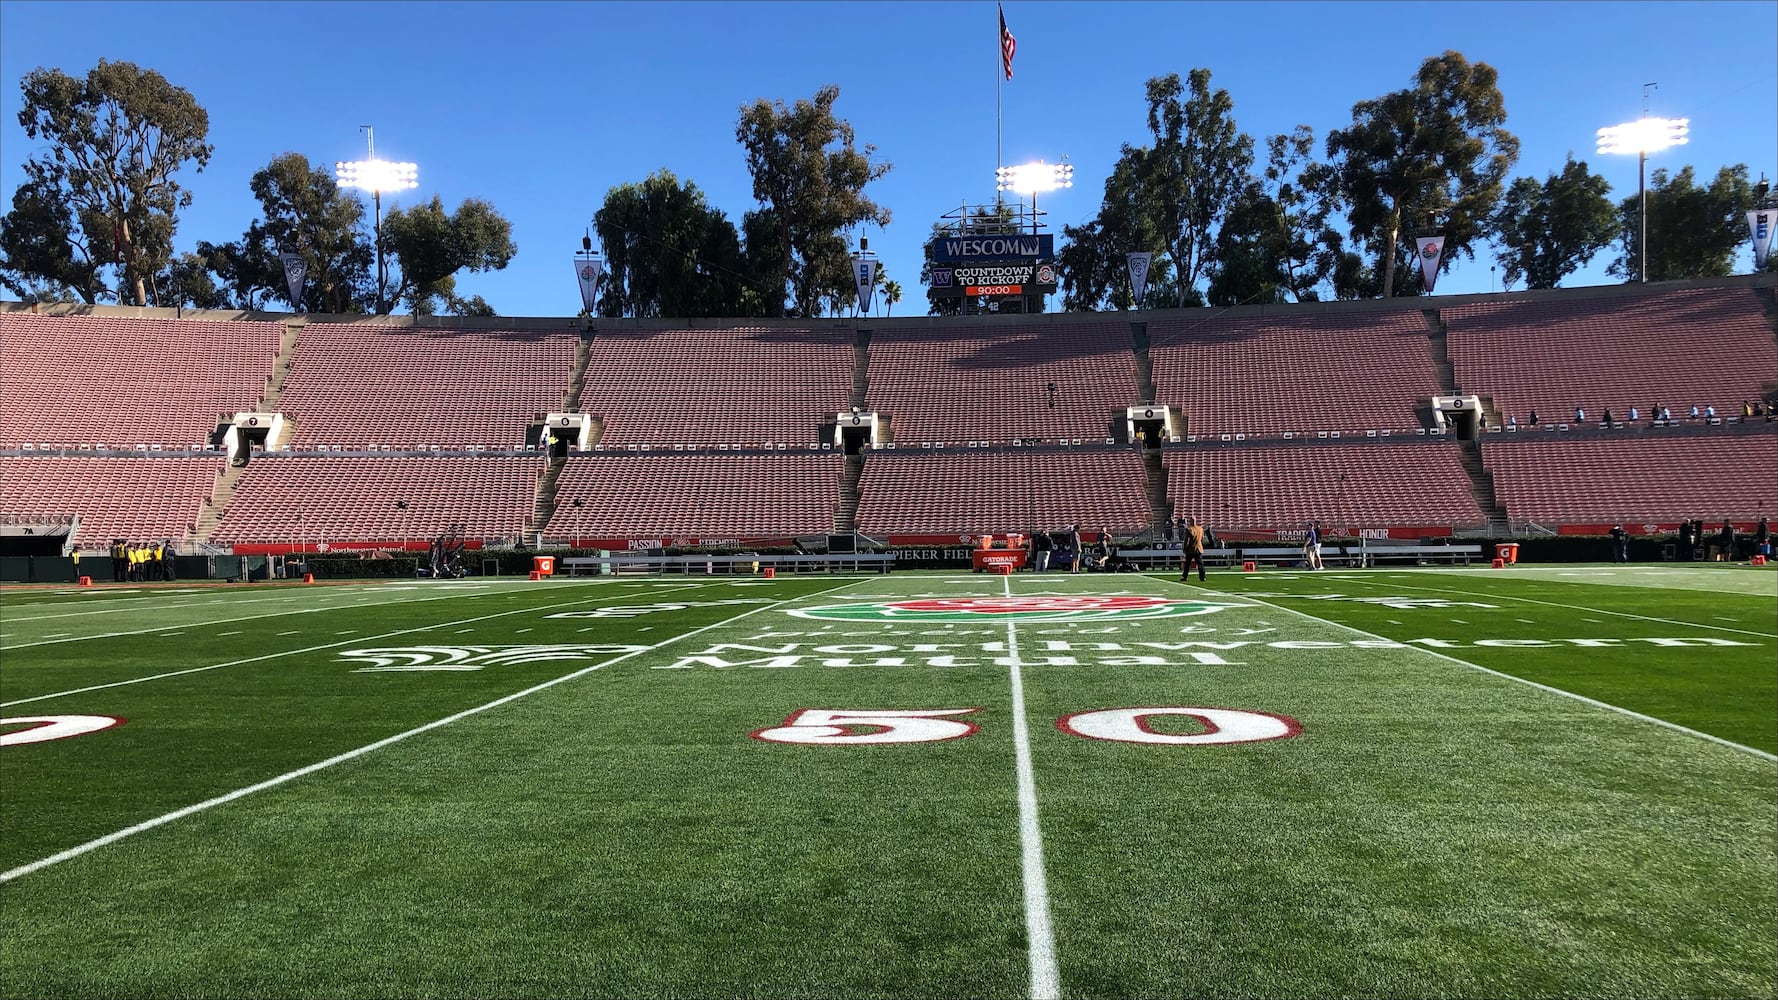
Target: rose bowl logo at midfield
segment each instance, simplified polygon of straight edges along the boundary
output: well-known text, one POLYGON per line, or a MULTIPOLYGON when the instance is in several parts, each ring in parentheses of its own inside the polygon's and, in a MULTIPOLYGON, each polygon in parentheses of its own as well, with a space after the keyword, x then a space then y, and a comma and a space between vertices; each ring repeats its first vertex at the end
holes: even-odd
POLYGON ((1244 603, 1134 596, 1053 596, 932 598, 882 603, 875 602, 792 609, 789 614, 810 619, 853 621, 1034 622, 1079 622, 1120 621, 1202 615, 1231 608, 1252 607, 1244 603))

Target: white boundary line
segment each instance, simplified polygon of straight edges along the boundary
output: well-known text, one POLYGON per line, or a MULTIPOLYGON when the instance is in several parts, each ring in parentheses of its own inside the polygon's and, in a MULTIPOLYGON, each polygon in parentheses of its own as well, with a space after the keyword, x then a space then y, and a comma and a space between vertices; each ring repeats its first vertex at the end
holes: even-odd
MULTIPOLYGON (((1714 735, 1565 690, 1469 662, 1432 649, 1403 644, 1405 648, 1422 653, 1477 671, 1596 707, 1644 721, 1770 761, 1778 762, 1778 755, 1731 741, 1714 735)), ((1315 616, 1309 613, 1249 596, 1229 594, 1246 600, 1341 629, 1368 638, 1388 642, 1396 641, 1349 625, 1315 616)))
MULTIPOLYGON (((8 701, 0 703, 1 708, 140 683, 323 650, 350 644, 368 642, 416 632, 467 624, 505 616, 574 605, 590 599, 584 596, 575 600, 520 608, 462 620, 438 623, 369 636, 358 636, 330 643, 277 652, 201 666, 8 701)), ((636 599, 646 595, 628 594, 594 596, 591 600, 636 599)), ((303 613, 319 613, 339 609, 329 607, 309 609, 303 613)), ((429 601, 449 598, 437 597, 423 599, 429 601)), ((484 595, 454 595, 465 598, 484 595)), ((171 624, 161 629, 179 627, 171 624)))
MULTIPOLYGON (((1451 594, 1472 597, 1503 599, 1580 611, 1584 611, 1653 622, 1716 630, 1770 638, 1778 638, 1775 634, 1686 621, 1654 617, 1582 606, 1571 605, 1514 595, 1488 592, 1481 593, 1447 588, 1387 584, 1357 578, 1346 581, 1368 586, 1451 594)), ((1762 596, 1758 595, 1733 595, 1738 596, 1762 596)))
MULTIPOLYGON (((1055 951, 1054 933, 1048 898, 1041 831, 1022 680, 1021 661, 1014 624, 1008 621, 1007 628, 1019 823, 1024 898, 1029 957, 1030 995, 1034 1000, 1054 1000, 1060 996, 1060 984, 1055 951)), ((1011 595, 1009 576, 1003 578, 1006 597, 1011 595)))
MULTIPOLYGON (((0 874, 1 884, 197 813, 294 780, 531 695, 641 654, 734 622, 754 614, 800 600, 820 596, 829 591, 820 591, 749 610, 738 615, 665 640, 660 643, 586 667, 451 715, 269 779, 153 818, 0 874)), ((542 608, 522 609, 536 612, 542 608)))

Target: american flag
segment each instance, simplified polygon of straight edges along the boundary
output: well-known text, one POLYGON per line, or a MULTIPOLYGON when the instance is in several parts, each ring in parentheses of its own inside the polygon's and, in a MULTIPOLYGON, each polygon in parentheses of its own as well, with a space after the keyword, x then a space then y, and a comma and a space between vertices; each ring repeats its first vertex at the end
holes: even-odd
POLYGON ((1016 40, 1007 28, 1003 10, 997 5, 999 13, 999 31, 1002 67, 1006 80, 1013 79, 1012 63, 1016 48, 1016 40))

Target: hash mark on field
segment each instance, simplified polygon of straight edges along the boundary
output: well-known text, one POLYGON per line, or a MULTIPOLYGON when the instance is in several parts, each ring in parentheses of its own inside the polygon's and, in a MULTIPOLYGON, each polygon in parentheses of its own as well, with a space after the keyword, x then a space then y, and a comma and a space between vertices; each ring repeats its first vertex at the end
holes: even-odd
POLYGON ((1531 624, 1535 624, 1534 620, 1520 618, 1515 620, 1520 623, 1531 624))
POLYGON ((592 631, 594 627, 587 627, 577 630, 582 633, 592 631))
POLYGON ((163 638, 179 636, 185 634, 182 630, 179 632, 163 633, 158 636, 163 638))
POLYGON ((524 634, 534 630, 532 628, 526 628, 520 629, 514 634, 524 634))
POLYGON ((1399 625, 1404 624, 1398 620, 1388 620, 1390 624, 1394 624, 1399 625))
POLYGON ((474 631, 472 628, 468 628, 457 630, 457 634, 462 634, 474 631))
POLYGON ((230 631, 217 633, 218 637, 222 637, 243 634, 241 630, 230 631))
POLYGON ((62 633, 47 634, 44 638, 58 638, 68 636, 75 633, 66 632, 62 633))
POLYGON ((300 634, 300 630, 291 630, 289 631, 281 632, 277 634, 279 637, 291 635, 300 634))
POLYGON ((652 630, 655 627, 651 626, 646 626, 648 627, 643 627, 638 629, 639 632, 652 630))
POLYGON ((1594 623, 1602 623, 1602 621, 1598 619, 1584 618, 1583 621, 1594 623))
POLYGON ((1714 620, 1729 621, 1735 622, 1740 620, 1739 619, 1730 617, 1718 616, 1713 616, 1714 620))
POLYGON ((1460 619, 1453 618, 1449 620, 1454 623, 1461 624, 1468 624, 1468 622, 1460 619))

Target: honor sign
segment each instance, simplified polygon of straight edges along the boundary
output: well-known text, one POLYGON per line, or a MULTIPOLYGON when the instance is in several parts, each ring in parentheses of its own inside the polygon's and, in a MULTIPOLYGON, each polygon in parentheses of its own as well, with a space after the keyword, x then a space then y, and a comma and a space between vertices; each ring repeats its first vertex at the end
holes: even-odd
POLYGON ((941 266, 933 266, 931 288, 937 294, 944 297, 969 297, 1052 293, 1056 291, 1057 277, 1054 265, 1046 263, 1002 263, 941 266))

